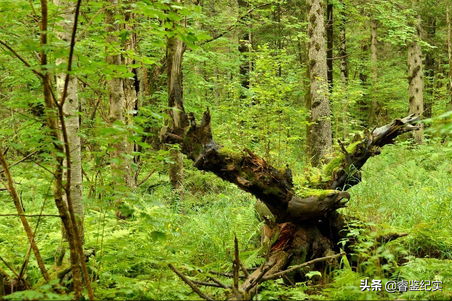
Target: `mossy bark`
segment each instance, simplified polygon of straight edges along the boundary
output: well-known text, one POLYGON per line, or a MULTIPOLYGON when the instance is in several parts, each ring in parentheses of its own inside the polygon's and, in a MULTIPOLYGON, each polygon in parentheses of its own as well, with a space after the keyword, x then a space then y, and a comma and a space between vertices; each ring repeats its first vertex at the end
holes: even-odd
MULTIPOLYGON (((323 176, 317 183, 310 183, 307 188, 296 189, 289 174, 270 165, 262 158, 247 150, 241 153, 232 153, 224 151, 213 139, 210 124, 210 114, 207 110, 198 126, 193 115, 188 114, 189 126, 185 128, 164 128, 161 134, 162 140, 167 143, 177 143, 181 145, 181 151, 194 161, 195 168, 212 172, 221 178, 252 194, 266 206, 274 217, 270 233, 278 236, 271 246, 267 261, 247 278, 240 288, 232 292, 230 298, 237 300, 250 300, 257 290, 258 278, 285 269, 288 265, 330 255, 339 251, 337 242, 341 239, 340 232, 344 225, 344 218, 335 210, 344 206, 350 195, 344 191, 334 190, 340 187, 350 187, 358 182, 350 180, 348 173, 352 166, 359 170, 370 156, 377 154, 382 146, 392 142, 399 134, 418 128, 410 124, 418 119, 413 116, 395 120, 391 123, 375 130, 362 140, 344 149, 342 154, 325 167, 324 172, 330 172, 330 176, 323 176)), ((292 281, 303 280, 305 274, 297 272, 292 275, 292 281)), ((326 262, 322 262, 311 268, 323 270, 326 262)))

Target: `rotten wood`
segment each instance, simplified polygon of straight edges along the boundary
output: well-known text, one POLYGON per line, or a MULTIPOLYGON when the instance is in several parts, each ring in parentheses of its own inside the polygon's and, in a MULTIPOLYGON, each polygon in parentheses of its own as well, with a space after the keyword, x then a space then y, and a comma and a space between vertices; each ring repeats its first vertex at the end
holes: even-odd
MULTIPOLYGON (((182 152, 194 162, 194 166, 200 170, 212 172, 222 179, 234 184, 239 188, 252 194, 266 205, 275 218, 279 235, 271 247, 264 263, 254 271, 250 273, 241 265, 238 254, 238 241, 234 241, 233 275, 227 275, 233 278, 233 286, 228 289, 227 298, 231 300, 251 300, 257 292, 259 284, 265 281, 281 277, 287 278, 290 284, 305 279, 305 275, 299 269, 308 265, 317 270, 324 268, 325 264, 336 264, 332 260, 344 254, 338 250, 337 243, 341 237, 340 231, 344 225, 344 219, 336 210, 344 206, 350 197, 349 193, 335 189, 346 190, 360 181, 359 170, 371 156, 378 155, 383 146, 394 142, 395 138, 403 133, 417 129, 418 117, 411 115, 401 119, 397 119, 386 125, 375 129, 358 141, 347 147, 341 145, 342 153, 324 167, 324 173, 320 179, 309 183, 305 191, 297 190, 292 181, 291 173, 271 166, 262 158, 246 149, 241 153, 231 153, 223 150, 213 139, 210 123, 211 119, 210 113, 207 109, 198 125, 192 113, 187 114, 188 125, 184 127, 164 127, 159 135, 164 143, 179 143, 182 152), (239 279, 245 279, 239 285, 239 279), (245 276, 240 275, 241 270, 245 276)), ((210 297, 199 294, 199 288, 174 268, 169 267, 199 295, 205 299, 210 297)))

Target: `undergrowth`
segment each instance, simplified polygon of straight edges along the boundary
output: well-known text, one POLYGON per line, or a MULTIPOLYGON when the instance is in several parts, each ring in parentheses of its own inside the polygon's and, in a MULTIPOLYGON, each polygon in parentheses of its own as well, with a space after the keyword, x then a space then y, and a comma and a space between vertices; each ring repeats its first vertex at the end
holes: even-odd
MULTIPOLYGON (((265 282, 261 287, 256 300, 291 300, 314 299, 340 300, 385 299, 452 299, 452 237, 452 204, 452 166, 448 161, 452 156, 452 145, 432 143, 415 147, 408 145, 386 146, 381 155, 370 159, 363 169, 363 181, 350 190, 352 197, 348 207, 341 210, 350 220, 347 238, 341 242, 344 249, 353 242, 347 258, 342 258, 341 268, 333 272, 330 283, 316 286, 300 283, 293 287, 285 285, 281 280, 265 282), (361 291, 360 284, 363 279, 379 279, 383 281, 420 280, 440 280, 443 284, 443 291, 394 293, 361 291), (404 234, 400 238, 375 242, 389 233, 404 234)), ((205 279, 209 271, 231 272, 234 235, 239 239, 242 260, 246 266, 255 266, 262 262, 260 243, 260 223, 254 211, 254 198, 212 175, 189 169, 183 193, 173 192, 163 174, 157 172, 125 202, 133 214, 128 220, 118 220, 108 204, 92 200, 86 205, 86 248, 97 252, 89 261, 90 270, 97 279, 94 283, 96 295, 99 299, 136 299, 187 300, 200 299, 167 266, 171 263, 186 274, 199 280, 205 279)), ((14 171, 27 212, 38 213, 44 200, 44 213, 55 213, 51 199, 50 178, 24 169, 14 171)), ((2 217, 0 225, 0 255, 16 268, 21 264, 19 253, 26 255, 26 244, 16 243, 25 237, 18 219, 2 217)), ((41 219, 37 234, 37 240, 47 266, 51 269, 56 253, 56 248, 61 242, 58 219, 50 217, 41 219)), ((39 285, 40 273, 32 259, 27 278, 34 287, 33 291, 18 292, 7 297, 12 300, 54 299, 49 286, 39 285)), ((0 201, 7 212, 14 212, 11 202, 6 194, 1 193, 0 201)), ((205 291, 219 299, 223 298, 222 291, 214 288, 204 288, 205 291)), ((31 222, 35 228, 37 218, 31 222)))

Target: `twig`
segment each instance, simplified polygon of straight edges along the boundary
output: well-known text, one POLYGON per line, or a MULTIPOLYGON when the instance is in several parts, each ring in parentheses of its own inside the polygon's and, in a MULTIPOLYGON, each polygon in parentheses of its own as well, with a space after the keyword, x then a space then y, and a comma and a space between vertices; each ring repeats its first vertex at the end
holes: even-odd
POLYGON ((257 9, 270 5, 269 3, 265 3, 258 6, 252 8, 242 15, 238 17, 234 24, 233 24, 228 27, 222 32, 207 40, 206 40, 199 44, 202 45, 203 45, 218 39, 222 37, 229 32, 235 27, 239 24, 239 22, 250 14, 256 9, 257 9))
POLYGON ((192 288, 192 290, 202 298, 206 300, 211 300, 211 301, 215 300, 211 297, 203 293, 190 279, 185 276, 175 268, 172 264, 168 264, 169 268, 180 278, 188 285, 192 288))
POLYGON ((7 217, 14 216, 18 217, 22 216, 27 217, 61 217, 61 215, 47 214, 0 214, 0 217, 7 217))
POLYGON ((75 46, 75 41, 77 30, 79 13, 80 13, 81 0, 77 0, 77 2, 75 10, 74 22, 71 37, 69 53, 67 71, 64 83, 64 87, 63 90, 59 104, 61 106, 63 106, 66 99, 67 93, 70 77, 70 73, 72 70, 73 55, 75 46))
POLYGON ((272 268, 276 265, 277 261, 276 259, 275 261, 270 264, 264 266, 261 271, 259 275, 252 281, 250 283, 245 289, 246 292, 250 291, 250 290, 258 284, 266 280, 264 277, 265 274, 272 268))
POLYGON ((0 261, 2 261, 14 275, 18 278, 19 278, 19 275, 18 274, 10 264, 0 256, 0 261))
POLYGON ((41 78, 45 77, 44 76, 42 73, 32 68, 31 65, 10 46, 5 42, 1 40, 0 39, 0 44, 4 46, 6 48, 15 56, 27 67, 31 69, 31 71, 41 78))
POLYGON ((154 168, 148 175, 137 184, 137 188, 138 187, 143 184, 154 174, 156 170, 154 168))
POLYGON ((46 268, 38 247, 35 240, 31 227, 24 215, 24 213, 17 190, 15 188, 13 179, 10 173, 9 167, 4 157, 0 146, 0 163, 3 168, 6 181, 7 181, 5 185, 9 192, 15 206, 28 239, 32 247, 39 268, 46 282, 48 282, 50 279, 48 272, 46 268))
MULTIPOLYGON (((35 151, 27 155, 23 158, 18 161, 16 161, 16 162, 9 165, 9 169, 10 168, 21 163, 26 160, 30 157, 37 153, 39 151, 35 151)), ((2 173, 5 171, 1 170, 0 173, 2 173)))
POLYGON ((221 287, 225 289, 230 289, 233 287, 224 284, 217 279, 211 276, 209 276, 209 279, 214 282, 221 287))
MULTIPOLYGON (((233 276, 233 274, 229 273, 224 273, 213 271, 209 271, 209 273, 225 277, 230 278, 234 277, 233 276)), ((246 277, 242 276, 239 276, 240 279, 244 279, 246 277)))
POLYGON ((234 238, 234 252, 233 271, 233 288, 234 292, 238 292, 239 280, 239 275, 240 263, 238 245, 238 241, 236 235, 234 238))
POLYGON ((302 264, 296 265, 286 270, 272 274, 268 276, 262 278, 262 281, 265 281, 278 278, 286 274, 299 269, 306 266, 320 262, 339 257, 343 255, 345 255, 345 253, 341 252, 343 253, 336 254, 334 255, 317 258, 302 264))
POLYGON ((199 285, 212 287, 223 288, 231 288, 229 287, 223 287, 222 285, 215 283, 208 282, 204 282, 200 281, 192 280, 193 283, 199 285))

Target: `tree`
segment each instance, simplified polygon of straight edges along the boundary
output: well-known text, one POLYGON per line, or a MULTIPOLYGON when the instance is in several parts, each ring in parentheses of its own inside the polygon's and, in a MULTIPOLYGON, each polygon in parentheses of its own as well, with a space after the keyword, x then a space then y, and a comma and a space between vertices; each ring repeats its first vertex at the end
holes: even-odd
POLYGON ((339 29, 339 50, 340 68, 341 80, 344 85, 346 85, 348 81, 348 65, 347 42, 347 38, 346 29, 347 17, 345 4, 343 0, 341 0, 340 18, 339 29))
MULTIPOLYGON (((66 88, 66 100, 63 106, 63 111, 66 118, 66 128, 68 139, 68 143, 70 151, 71 169, 71 181, 70 186, 72 202, 74 207, 74 211, 77 221, 82 243, 83 241, 83 224, 84 210, 82 198, 82 193, 83 189, 82 182, 82 167, 80 129, 80 105, 78 93, 78 83, 76 77, 70 77, 67 84, 65 83, 66 73, 61 73, 56 75, 56 83, 59 97, 61 97, 66 88)), ((68 46, 71 39, 71 34, 73 26, 73 16, 75 7, 70 1, 60 0, 54 0, 54 4, 58 6, 61 11, 62 20, 57 24, 61 30, 57 35, 68 46)), ((65 63, 65 58, 58 58, 55 64, 60 65, 65 63)))
POLYGON ((333 78, 334 72, 333 68, 334 64, 334 59, 333 57, 334 53, 333 49, 334 45, 334 21, 333 16, 334 16, 333 12, 334 6, 332 1, 328 0, 326 12, 327 21, 326 24, 326 44, 327 66, 327 77, 328 81, 329 91, 331 93, 333 86, 333 78))
POLYGON ((447 37, 448 55, 449 71, 448 69, 449 83, 448 87, 449 95, 450 99, 449 100, 448 106, 449 110, 452 110, 452 25, 450 8, 451 7, 447 6, 446 11, 447 32, 447 37))
MULTIPOLYGON (((375 129, 363 139, 346 149, 343 146, 343 154, 330 162, 325 169, 325 173, 316 181, 308 183, 307 187, 296 189, 292 180, 291 173, 280 171, 269 164, 262 158, 247 150, 240 154, 224 151, 213 139, 211 128, 211 119, 210 112, 206 111, 199 125, 192 116, 189 125, 183 131, 167 128, 162 137, 169 143, 179 143, 184 154, 194 162, 194 166, 200 170, 209 171, 221 178, 254 195, 266 205, 277 223, 278 231, 264 263, 251 274, 239 262, 238 250, 236 245, 234 264, 234 283, 228 295, 229 300, 252 300, 260 283, 267 280, 278 278, 295 269, 284 270, 292 262, 302 262, 308 265, 339 257, 342 253, 335 253, 344 223, 343 219, 335 210, 343 207, 350 198, 349 192, 336 190, 341 187, 347 189, 360 182, 360 169, 370 157, 379 154, 381 147, 394 141, 398 135, 418 128, 411 124, 419 119, 414 114, 402 119, 395 120, 389 124, 375 129), (244 272, 245 279, 239 287, 239 270, 244 272), (315 258, 313 262, 306 259, 315 258)), ((194 283, 170 265, 171 269, 199 295, 206 300, 214 300, 202 293, 194 283)), ((219 286, 228 289, 224 284, 219 286)))
MULTIPOLYGON (((418 15, 413 22, 413 25, 415 29, 415 33, 411 41, 409 41, 408 48, 408 71, 409 93, 409 113, 419 116, 423 116, 424 106, 423 98, 424 84, 424 75, 422 57, 422 51, 419 44, 420 34, 420 16, 418 15)), ((422 128, 414 132, 414 138, 417 143, 422 143, 423 137, 423 133, 422 128)), ((413 1, 413 5, 417 2, 413 1)))
MULTIPOLYGON (((121 5, 128 5, 129 1, 123 3, 116 0, 109 0, 110 5, 106 11, 107 41, 109 49, 106 51, 109 53, 106 58, 107 62, 113 70, 107 81, 107 86, 109 97, 109 120, 110 124, 125 128, 133 123, 132 116, 132 112, 135 108, 137 103, 137 92, 136 94, 134 79, 130 79, 132 72, 131 65, 134 60, 123 53, 127 52, 134 51, 136 47, 136 41, 131 24, 131 15, 130 11, 123 10, 121 5), (123 32, 127 32, 127 38, 119 40, 118 36, 123 32), (117 20, 118 16, 124 17, 124 20, 117 20), (122 68, 126 67, 126 75, 122 68)), ((136 185, 133 170, 131 156, 134 146, 129 140, 127 131, 120 131, 116 140, 112 146, 113 150, 111 167, 116 181, 120 179, 125 187, 132 188, 136 185)))
MULTIPOLYGON (((166 55, 168 103, 170 119, 170 127, 178 132, 184 128, 188 123, 185 113, 183 103, 183 77, 182 66, 183 56, 185 49, 185 44, 177 35, 175 29, 181 25, 179 20, 170 20, 170 28, 169 37, 167 38, 166 55)), ((169 172, 170 180, 174 188, 179 189, 181 186, 183 179, 183 163, 182 154, 177 150, 171 150, 171 157, 173 162, 170 166, 169 172)), ((182 0, 176 0, 176 3, 182 3, 182 0)))
POLYGON ((377 35, 377 26, 378 28, 377 22, 374 17, 371 17, 370 24, 371 31, 370 46, 370 63, 371 69, 370 67, 371 88, 372 92, 371 93, 371 103, 369 113, 369 125, 373 125, 379 122, 379 116, 381 109, 377 98, 376 91, 376 87, 378 79, 378 71, 377 67, 378 59, 378 53, 377 42, 378 44, 377 35))
POLYGON ((308 152, 312 165, 319 166, 326 158, 331 151, 332 143, 331 116, 331 111, 328 97, 327 66, 325 42, 324 6, 322 0, 307 0, 308 10, 308 37, 309 41, 308 52, 308 65, 310 82, 307 106, 310 111, 310 122, 312 123, 308 128, 308 152))

